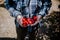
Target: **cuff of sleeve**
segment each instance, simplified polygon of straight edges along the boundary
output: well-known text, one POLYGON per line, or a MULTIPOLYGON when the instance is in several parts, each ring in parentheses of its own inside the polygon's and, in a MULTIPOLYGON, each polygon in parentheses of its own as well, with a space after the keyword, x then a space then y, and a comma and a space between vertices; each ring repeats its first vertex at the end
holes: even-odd
POLYGON ((13 8, 11 8, 13 7, 9 8, 10 15, 14 17, 18 17, 16 16, 21 15, 21 13, 13 8))
POLYGON ((13 17, 18 17, 16 16, 21 15, 21 13, 20 12, 15 10, 13 13, 13 17))
POLYGON ((13 13, 14 12, 14 8, 12 7, 10 7, 9 10, 10 13, 13 13))
POLYGON ((43 17, 47 14, 45 12, 41 12, 37 14, 40 15, 43 17))

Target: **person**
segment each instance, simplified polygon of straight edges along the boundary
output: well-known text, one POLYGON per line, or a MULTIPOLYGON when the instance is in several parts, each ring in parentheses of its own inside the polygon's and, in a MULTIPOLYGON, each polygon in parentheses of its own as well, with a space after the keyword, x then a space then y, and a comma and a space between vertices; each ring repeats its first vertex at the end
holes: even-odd
MULTIPOLYGON (((3 5, 5 5, 7 10, 9 11, 11 16, 15 18, 15 22, 16 26, 17 34, 19 40, 25 40, 23 39, 26 34, 26 32, 27 28, 23 28, 22 21, 23 17, 31 18, 32 17, 35 15, 37 16, 37 21, 29 26, 36 26, 44 16, 48 14, 48 10, 50 9, 51 5, 51 0, 5 0, 5 4, 3 5)), ((35 33, 32 33, 31 36, 33 37, 34 35, 33 34, 35 33)), ((30 38, 32 39, 30 40, 36 40, 34 38, 30 38)))

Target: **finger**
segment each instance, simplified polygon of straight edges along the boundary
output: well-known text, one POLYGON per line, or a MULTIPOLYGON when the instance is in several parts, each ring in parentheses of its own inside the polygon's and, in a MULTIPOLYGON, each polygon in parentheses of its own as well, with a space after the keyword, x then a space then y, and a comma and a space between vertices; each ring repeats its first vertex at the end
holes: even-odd
POLYGON ((33 24, 30 25, 33 26, 39 23, 38 21, 33 24))
POLYGON ((17 19, 18 22, 21 27, 22 25, 22 17, 21 19, 17 19))

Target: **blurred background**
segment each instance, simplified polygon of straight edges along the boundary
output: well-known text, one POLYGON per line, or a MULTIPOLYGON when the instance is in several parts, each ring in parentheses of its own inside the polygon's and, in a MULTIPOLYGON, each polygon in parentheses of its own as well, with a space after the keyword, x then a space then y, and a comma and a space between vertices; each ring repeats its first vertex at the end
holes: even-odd
MULTIPOLYGON (((59 34, 60 30, 60 16, 59 18, 60 14, 60 0, 50 0, 52 1, 52 5, 49 11, 49 14, 47 15, 42 19, 43 23, 45 29, 48 29, 44 31, 46 32, 42 34, 44 35, 42 37, 44 38, 40 40, 60 40, 59 34)), ((17 37, 16 30, 14 22, 14 18, 10 16, 9 12, 5 9, 4 2, 4 0, 0 0, 0 40, 2 40, 3 37, 3 40, 6 38, 9 38, 5 40, 10 40, 18 38, 17 37)))

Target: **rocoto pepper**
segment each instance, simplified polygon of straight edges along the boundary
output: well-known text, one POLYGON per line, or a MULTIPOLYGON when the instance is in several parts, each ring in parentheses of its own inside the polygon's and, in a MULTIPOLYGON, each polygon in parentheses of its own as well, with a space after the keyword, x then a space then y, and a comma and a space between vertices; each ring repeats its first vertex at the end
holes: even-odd
POLYGON ((37 20, 37 16, 33 16, 32 18, 27 18, 23 17, 22 21, 23 27, 27 27, 27 25, 29 25, 30 23, 30 25, 35 23, 37 20))

